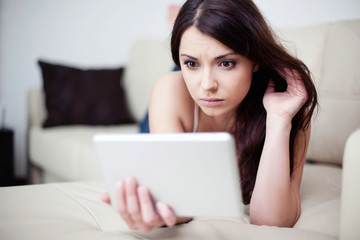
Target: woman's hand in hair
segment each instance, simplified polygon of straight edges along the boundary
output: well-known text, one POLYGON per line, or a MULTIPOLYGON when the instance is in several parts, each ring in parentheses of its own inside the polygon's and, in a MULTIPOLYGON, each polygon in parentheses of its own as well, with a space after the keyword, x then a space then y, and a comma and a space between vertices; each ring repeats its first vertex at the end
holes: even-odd
POLYGON ((270 80, 266 91, 263 99, 263 103, 265 108, 267 112, 268 117, 272 117, 272 116, 284 118, 291 121, 292 119, 304 104, 308 98, 305 86, 299 74, 296 70, 285 69, 285 78, 287 82, 287 87, 286 91, 282 92, 275 92, 275 86, 274 81, 270 80))
POLYGON ((137 184, 135 178, 130 177, 125 180, 119 182, 116 191, 117 206, 120 214, 131 230, 139 229, 143 231, 149 231, 156 227, 167 226, 172 226, 177 223, 177 219, 174 213, 170 207, 166 204, 161 202, 154 202, 150 193, 146 187, 137 184))

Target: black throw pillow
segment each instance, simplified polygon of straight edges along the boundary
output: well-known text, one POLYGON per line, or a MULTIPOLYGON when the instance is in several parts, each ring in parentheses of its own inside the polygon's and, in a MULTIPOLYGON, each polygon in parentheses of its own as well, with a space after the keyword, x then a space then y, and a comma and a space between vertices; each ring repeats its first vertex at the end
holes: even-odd
POLYGON ((134 123, 134 119, 130 113, 126 99, 125 91, 121 83, 121 79, 123 72, 123 68, 111 69, 95 69, 84 70, 62 65, 47 63, 40 60, 39 64, 42 72, 47 112, 48 114, 42 127, 49 127, 65 125, 110 125, 134 123))

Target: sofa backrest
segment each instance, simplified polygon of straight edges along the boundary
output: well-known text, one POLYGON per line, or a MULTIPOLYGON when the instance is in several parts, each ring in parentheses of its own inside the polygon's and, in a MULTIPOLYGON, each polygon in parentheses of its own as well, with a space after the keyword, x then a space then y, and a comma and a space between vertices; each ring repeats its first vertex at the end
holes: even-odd
POLYGON ((27 100, 27 109, 28 109, 27 114, 28 122, 27 120, 28 128, 35 126, 42 126, 43 123, 46 117, 45 95, 42 88, 35 88, 30 90, 28 93, 27 100))
POLYGON ((301 59, 302 59, 312 72, 318 93, 319 101, 318 113, 314 118, 312 124, 312 129, 307 158, 314 161, 338 164, 342 164, 343 154, 346 140, 350 134, 360 127, 360 73, 358 69, 360 65, 360 20, 354 20, 352 21, 344 21, 316 26, 293 29, 285 29, 281 31, 280 35, 285 39, 290 41, 285 41, 284 45, 290 49, 301 59))
POLYGON ((168 41, 163 41, 156 39, 139 39, 132 44, 129 57, 125 67, 124 84, 129 104, 133 115, 137 121, 141 121, 144 117, 148 108, 151 90, 154 83, 157 79, 168 72, 170 72, 175 66, 171 57, 170 45, 168 41))

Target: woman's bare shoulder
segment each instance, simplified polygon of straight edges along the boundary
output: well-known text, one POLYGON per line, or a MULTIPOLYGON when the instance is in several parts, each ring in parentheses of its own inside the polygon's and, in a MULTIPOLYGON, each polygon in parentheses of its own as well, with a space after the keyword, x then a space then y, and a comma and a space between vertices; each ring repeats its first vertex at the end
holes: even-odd
MULTIPOLYGON (((193 103, 192 102, 192 99, 188 91, 183 79, 182 75, 180 71, 175 71, 177 72, 171 72, 164 75, 157 80, 154 85, 152 91, 152 97, 158 97, 165 98, 169 101, 174 101, 175 104, 185 104, 189 102, 193 103), (179 101, 179 99, 181 100, 183 101, 179 101)), ((184 108, 187 105, 183 105, 184 108)))
POLYGON ((170 72, 160 77, 155 83, 153 87, 156 91, 175 91, 180 93, 183 91, 176 91, 177 90, 186 90, 186 88, 185 84, 183 80, 182 73, 179 71, 173 71, 175 72, 170 72))
POLYGON ((150 104, 150 124, 153 129, 159 129, 155 126, 160 126, 161 130, 168 131, 188 131, 192 126, 194 103, 183 80, 181 71, 167 73, 155 82, 151 93, 150 104))

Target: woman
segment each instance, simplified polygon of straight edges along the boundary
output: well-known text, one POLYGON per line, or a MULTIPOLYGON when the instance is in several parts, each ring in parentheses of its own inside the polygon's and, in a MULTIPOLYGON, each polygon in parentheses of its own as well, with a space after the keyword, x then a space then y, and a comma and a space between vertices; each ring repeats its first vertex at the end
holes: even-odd
MULTIPOLYGON (((310 120, 317 102, 316 92, 307 67, 299 60, 289 55, 276 40, 262 15, 251 0, 188 0, 182 7, 174 24, 171 42, 173 60, 180 67, 181 71, 169 73, 158 80, 153 88, 150 105, 150 132, 214 132, 225 131, 230 133, 235 137, 241 178, 244 203, 250 205, 250 219, 253 224, 290 227, 295 224, 300 214, 300 201, 299 190, 310 132, 310 120)), ((134 178, 129 178, 120 182, 117 188, 119 212, 131 229, 140 229, 146 231, 165 225, 171 226, 191 219, 177 219, 171 207, 161 202, 153 203, 151 195, 145 186, 138 186, 134 178)))

